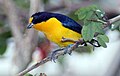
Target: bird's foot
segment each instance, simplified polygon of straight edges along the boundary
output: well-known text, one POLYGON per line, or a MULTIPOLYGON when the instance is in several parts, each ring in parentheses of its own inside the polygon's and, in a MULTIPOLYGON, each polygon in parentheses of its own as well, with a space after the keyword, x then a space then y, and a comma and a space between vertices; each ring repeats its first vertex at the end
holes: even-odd
POLYGON ((70 47, 74 44, 70 44, 72 45, 69 45, 66 47, 58 49, 52 52, 51 53, 49 56, 51 61, 54 61, 55 63, 55 61, 58 57, 58 55, 57 54, 61 51, 63 51, 63 55, 67 54, 71 55, 72 51, 71 49, 70 51, 70 47))
POLYGON ((68 54, 71 55, 72 51, 73 50, 69 50, 71 46, 72 48, 73 44, 71 44, 67 46, 64 50, 64 54, 68 54))
POLYGON ((67 54, 71 55, 73 49, 78 47, 82 40, 77 41, 69 39, 64 38, 63 37, 62 42, 69 41, 74 42, 76 44, 71 44, 66 47, 58 49, 50 53, 49 58, 50 56, 50 60, 55 62, 55 61, 58 57, 58 52, 59 54, 61 50, 63 55, 67 54), (72 50, 71 51, 71 49, 72 49, 72 50))
POLYGON ((49 56, 51 61, 54 61, 54 63, 57 58, 58 58, 57 53, 65 49, 66 48, 61 48, 59 49, 58 49, 54 51, 51 52, 49 56))

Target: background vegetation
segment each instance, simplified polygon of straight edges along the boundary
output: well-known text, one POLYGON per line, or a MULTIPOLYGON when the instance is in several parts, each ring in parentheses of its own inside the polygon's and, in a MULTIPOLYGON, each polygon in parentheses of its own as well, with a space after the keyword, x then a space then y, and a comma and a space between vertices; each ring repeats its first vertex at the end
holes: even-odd
MULTIPOLYGON (((113 1, 109 0, 103 1, 105 0, 0 0, 0 62, 1 66, 7 66, 7 64, 11 64, 11 69, 10 73, 4 73, 0 72, 0 76, 1 75, 13 75, 13 76, 19 72, 23 71, 24 69, 30 65, 30 62, 32 65, 32 62, 36 62, 46 57, 50 51, 56 49, 54 48, 58 48, 57 45, 54 44, 47 40, 44 35, 40 32, 39 33, 36 31, 32 29, 30 30, 26 30, 26 25, 27 27, 29 17, 34 13, 39 11, 43 11, 56 12, 67 15, 75 20, 79 23, 83 25, 85 23, 79 20, 83 18, 85 21, 85 19, 82 14, 77 14, 80 16, 75 15, 75 11, 76 13, 76 14, 80 12, 81 13, 85 13, 89 15, 92 13, 90 12, 86 13, 86 11, 82 10, 80 10, 76 12, 77 9, 85 7, 91 5, 99 5, 97 6, 103 9, 101 10, 105 12, 108 19, 114 18, 116 16, 120 14, 120 5, 120 1, 118 0, 113 1), (9 52, 10 47, 11 43, 13 43, 12 52, 9 52), (6 60, 6 62, 1 61, 3 60, 6 60), (9 58, 10 60, 10 61, 8 60, 9 58)), ((114 62, 115 69, 113 66, 111 71, 107 67, 107 72, 102 72, 101 74, 94 74, 97 75, 98 76, 103 75, 103 76, 107 75, 119 76, 120 72, 119 74, 120 67, 119 69, 120 63, 120 55, 118 55, 119 51, 117 51, 116 52, 111 59, 110 65, 114 64, 113 63, 112 61, 115 59, 118 61, 114 62), (109 71, 112 73, 108 74, 108 72, 109 71)), ((69 75, 70 76, 70 74, 67 74, 67 72, 65 68, 65 65, 66 59, 61 57, 58 61, 59 61, 58 65, 62 66, 62 71, 66 71, 65 72, 63 75, 62 72, 61 72, 57 74, 53 72, 51 72, 51 76, 65 75, 65 76, 69 75)), ((105 33, 106 33, 111 29, 116 31, 116 32, 120 31, 120 23, 119 21, 115 23, 114 22, 115 27, 112 27, 112 26, 105 29, 105 33)), ((116 47, 111 47, 113 48, 112 50, 114 51, 114 48, 118 48, 120 44, 120 40, 120 36, 119 35, 116 42, 119 42, 117 45, 116 43, 116 47)), ((93 38, 94 34, 92 36, 92 37, 84 35, 85 40, 89 40, 93 38)), ((81 55, 80 49, 77 49, 77 54, 81 55)), ((70 72, 72 76, 72 74, 78 76, 75 72, 70 72)), ((95 26, 97 24, 91 23, 91 25, 95 26)), ((90 32, 92 31, 88 30, 89 33, 94 33, 96 32, 90 32)), ((106 47, 106 44, 103 44, 103 47, 106 47)), ((40 69, 38 73, 42 73, 40 69)), ((95 75, 91 73, 90 73, 89 74, 90 75, 95 75)), ((113 39, 115 39, 114 37, 117 35, 111 37, 113 37, 113 39)), ((7 70, 10 67, 6 67, 7 70)), ((82 75, 87 75, 83 73, 82 73, 82 75)), ((51 64, 55 64, 53 63, 48 63, 51 64)), ((109 43, 112 44, 115 42, 115 41, 113 43, 109 43)), ((33 74, 36 73, 35 71, 33 74)), ((110 54, 111 56, 112 54, 112 53, 110 54)), ((1 69, 0 71, 3 70, 0 68, 1 69)), ((86 74, 88 72, 87 70, 86 74)), ((104 41, 107 42, 109 41, 104 41)), ((109 54, 109 50, 108 53, 109 54)))

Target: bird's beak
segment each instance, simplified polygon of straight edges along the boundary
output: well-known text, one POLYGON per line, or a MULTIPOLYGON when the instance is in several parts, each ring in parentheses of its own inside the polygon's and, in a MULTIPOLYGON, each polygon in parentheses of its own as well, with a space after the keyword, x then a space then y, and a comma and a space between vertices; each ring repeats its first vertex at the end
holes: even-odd
POLYGON ((33 28, 31 27, 35 24, 32 23, 29 23, 27 27, 27 29, 33 28))

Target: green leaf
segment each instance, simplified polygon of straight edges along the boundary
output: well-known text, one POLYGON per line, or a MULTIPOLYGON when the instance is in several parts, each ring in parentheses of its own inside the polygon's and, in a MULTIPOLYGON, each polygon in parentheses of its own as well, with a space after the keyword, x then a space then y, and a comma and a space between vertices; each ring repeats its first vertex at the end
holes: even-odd
POLYGON ((99 44, 105 48, 107 47, 106 43, 105 42, 101 37, 97 37, 97 42, 98 40, 99 44))
POLYGON ((85 15, 86 11, 83 11, 85 10, 81 8, 81 9, 76 12, 75 11, 75 15, 78 15, 78 18, 81 20, 85 18, 86 17, 86 13, 85 15))
POLYGON ((106 42, 109 42, 109 40, 107 36, 106 36, 102 27, 103 24, 101 22, 97 22, 97 20, 100 20, 104 22, 103 16, 105 15, 105 12, 104 12, 96 6, 95 5, 91 5, 93 6, 84 7, 78 10, 75 14, 79 16, 77 17, 81 20, 83 20, 83 23, 84 25, 82 29, 82 36, 85 41, 91 41, 91 38, 92 40, 96 32, 97 33, 98 33, 97 39, 101 46, 105 47, 106 49, 107 45, 106 47, 106 42))
POLYGON ((105 35, 98 35, 97 37, 101 38, 103 41, 108 43, 109 42, 109 38, 105 35))
POLYGON ((75 11, 71 12, 68 14, 69 17, 76 21, 78 21, 78 17, 79 16, 75 15, 75 11))
POLYGON ((83 26, 82 31, 82 36, 85 41, 88 41, 89 40, 88 36, 89 38, 88 30, 87 26, 83 26))
POLYGON ((95 33, 98 32, 96 33, 104 34, 104 32, 102 28, 102 25, 100 23, 92 22, 87 21, 86 25, 83 26, 82 33, 83 39, 86 41, 91 41, 91 39, 93 39, 95 33))
MULTIPOLYGON (((93 19, 97 19, 95 20, 100 19, 102 19, 103 15, 104 17, 105 11, 104 13, 101 9, 94 5, 92 5, 90 6, 85 7, 78 9, 75 13, 75 15, 77 15, 79 20, 83 20, 85 26, 85 24, 86 24, 88 20, 93 19)), ((90 21, 89 20, 89 22, 90 22, 90 21)))
POLYGON ((93 5, 91 6, 81 8, 75 12, 75 15, 78 15, 78 17, 80 20, 84 20, 88 19, 92 16, 93 12, 94 9, 95 11, 96 7, 97 6, 93 5))
POLYGON ((96 27, 95 25, 96 29, 96 32, 102 34, 104 34, 104 29, 103 31, 102 24, 100 23, 95 23, 96 27))
POLYGON ((111 25, 111 30, 119 30, 120 32, 120 21, 118 21, 112 24, 111 25))
POLYGON ((99 8, 95 10, 96 14, 97 14, 98 18, 102 18, 105 14, 105 12, 99 8))
POLYGON ((95 28, 93 31, 93 25, 89 26, 91 25, 87 26, 83 26, 82 32, 82 36, 85 41, 91 41, 91 39, 93 39, 95 32, 95 28))

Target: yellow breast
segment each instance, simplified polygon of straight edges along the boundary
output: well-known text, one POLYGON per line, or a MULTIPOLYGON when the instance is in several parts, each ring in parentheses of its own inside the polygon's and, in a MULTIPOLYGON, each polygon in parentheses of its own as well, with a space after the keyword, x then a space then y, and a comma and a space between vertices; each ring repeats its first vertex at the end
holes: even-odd
POLYGON ((61 42, 62 38, 62 37, 67 38, 74 39, 72 40, 77 40, 81 38, 81 34, 80 34, 69 29, 64 27, 60 21, 55 18, 51 18, 45 22, 42 22, 34 25, 33 27, 38 30, 43 32, 49 40, 57 44, 62 47, 72 44, 74 43, 72 42, 61 42))

